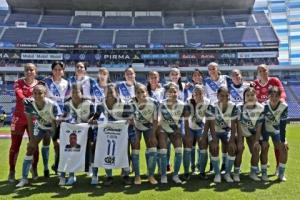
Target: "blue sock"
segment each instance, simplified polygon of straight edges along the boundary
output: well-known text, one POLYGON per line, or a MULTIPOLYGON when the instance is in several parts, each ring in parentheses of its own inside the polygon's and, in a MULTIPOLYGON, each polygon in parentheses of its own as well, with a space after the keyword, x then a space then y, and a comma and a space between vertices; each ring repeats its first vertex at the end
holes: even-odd
POLYGON ((256 166, 251 166, 250 173, 254 174, 258 173, 257 172, 258 167, 256 166))
POLYGON ((171 151, 171 143, 172 142, 168 141, 167 148, 167 165, 170 165, 170 161, 171 151))
POLYGON ((199 163, 199 172, 201 173, 205 173, 205 169, 207 164, 208 156, 207 150, 205 149, 198 149, 198 153, 199 159, 198 157, 199 163))
POLYGON ((267 164, 265 165, 261 165, 261 171, 262 175, 267 175, 267 164))
POLYGON ((234 167, 234 174, 240 174, 240 167, 234 167))
POLYGON ((174 171, 173 175, 178 175, 180 168, 182 160, 182 149, 181 147, 177 147, 176 149, 175 147, 175 152, 174 167, 174 171))
POLYGON ((281 163, 279 163, 279 177, 283 177, 285 172, 285 164, 281 163))
POLYGON ((149 170, 148 172, 149 166, 149 151, 148 147, 145 151, 145 158, 146 162, 147 172, 149 175, 149 170))
POLYGON ((105 169, 106 175, 108 177, 112 177, 112 169, 105 169))
POLYGON ((132 161, 133 169, 135 173, 135 176, 140 176, 140 172, 139 161, 140 163, 139 158, 139 154, 140 150, 132 150, 132 155, 131 153, 132 161))
POLYGON ((226 169, 226 173, 230 174, 232 170, 233 164, 234 166, 235 156, 228 156, 227 160, 226 169))
POLYGON ((184 148, 183 158, 184 174, 189 174, 189 169, 191 161, 192 151, 192 149, 190 148, 184 148))
POLYGON ((155 147, 151 148, 149 148, 148 151, 148 176, 154 176, 155 169, 156 165, 157 155, 157 148, 155 147))
POLYGON ((97 177, 98 175, 98 168, 96 167, 92 167, 92 172, 94 177, 97 177))
POLYGON ((160 149, 160 164, 161 176, 166 176, 167 172, 166 173, 167 169, 167 149, 160 149))
POLYGON ((44 170, 49 170, 48 168, 49 154, 49 146, 42 146, 41 152, 42 154, 43 163, 44 167, 44 170))
POLYGON ((23 179, 27 179, 28 178, 28 174, 32 163, 33 157, 34 156, 25 156, 23 163, 22 170, 22 177, 23 179))
POLYGON ((195 171, 196 167, 196 157, 195 146, 193 146, 191 150, 191 167, 192 171, 195 171))
POLYGON ((211 156, 211 161, 213 168, 213 169, 215 173, 215 175, 220 174, 219 159, 218 155, 217 157, 215 157, 211 156))

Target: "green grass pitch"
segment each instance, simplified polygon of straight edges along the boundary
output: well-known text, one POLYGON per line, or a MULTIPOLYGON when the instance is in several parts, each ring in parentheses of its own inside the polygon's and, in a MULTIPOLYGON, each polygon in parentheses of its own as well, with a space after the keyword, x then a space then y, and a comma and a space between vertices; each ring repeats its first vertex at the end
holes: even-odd
MULTIPOLYGON (((213 199, 220 199, 224 200, 229 199, 249 199, 253 200, 258 199, 300 199, 300 158, 299 154, 300 134, 299 135, 300 125, 294 124, 288 125, 287 133, 290 150, 286 173, 287 182, 283 183, 278 182, 273 174, 275 169, 273 146, 272 144, 269 152, 270 164, 269 172, 271 181, 268 183, 250 181, 248 177, 249 167, 249 152, 246 146, 243 159, 242 168, 241 183, 237 183, 229 184, 224 181, 220 184, 211 183, 213 178, 211 175, 209 181, 202 181, 196 176, 192 176, 190 181, 182 185, 176 185, 172 183, 170 174, 168 185, 161 185, 153 186, 147 183, 147 178, 143 175, 143 182, 141 186, 124 186, 119 176, 120 170, 115 170, 114 184, 110 187, 105 187, 102 185, 104 170, 100 169, 100 182, 98 186, 91 186, 89 177, 84 174, 77 174, 77 183, 72 187, 58 187, 58 178, 53 173, 49 179, 41 177, 35 181, 30 181, 32 185, 20 189, 16 189, 14 184, 7 183, 8 167, 8 156, 10 141, 9 139, 0 139, 1 156, 0 169, 0 199, 34 199, 38 200, 47 199, 85 199, 89 198, 96 199, 124 199, 153 200, 158 199, 162 200, 213 199)), ((21 173, 22 161, 24 156, 27 140, 25 139, 22 144, 18 160, 16 178, 21 178, 21 173)), ((145 175, 144 148, 141 151, 141 173, 145 175)), ((43 167, 41 157, 39 163, 39 174, 43 175, 43 167)), ((51 147, 50 158, 50 166, 53 162, 53 151, 51 147)))

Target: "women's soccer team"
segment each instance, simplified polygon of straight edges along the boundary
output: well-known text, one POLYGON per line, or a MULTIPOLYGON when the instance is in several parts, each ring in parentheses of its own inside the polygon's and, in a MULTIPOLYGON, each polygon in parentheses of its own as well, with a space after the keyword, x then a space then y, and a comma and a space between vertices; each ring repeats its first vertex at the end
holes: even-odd
MULTIPOLYGON (((146 148, 145 153, 148 180, 150 184, 168 184, 167 173, 170 169, 170 155, 174 155, 172 181, 178 184, 189 180, 191 175, 197 175, 202 179, 208 179, 206 170, 208 162, 214 177, 213 182, 220 183, 223 178, 227 182, 240 182, 240 175, 245 139, 251 155, 249 178, 255 181, 268 181, 268 162, 269 136, 274 144, 276 163, 276 174, 280 181, 286 181, 285 171, 288 155, 288 145, 286 137, 286 128, 288 113, 288 107, 285 101, 285 92, 279 79, 269 76, 269 67, 263 64, 257 67, 258 79, 250 83, 244 81, 240 70, 233 69, 230 76, 222 75, 218 68, 218 64, 213 62, 208 65, 208 77, 204 77, 200 70, 195 69, 190 81, 184 83, 181 79, 181 74, 179 68, 170 68, 169 81, 164 86, 160 82, 160 74, 156 71, 149 71, 147 85, 136 82, 135 78, 136 74, 134 68, 128 67, 124 74, 125 80, 117 83, 111 83, 108 69, 101 67, 96 80, 88 76, 86 64, 79 61, 75 67, 75 74, 67 80, 63 78, 65 67, 62 62, 54 62, 51 67, 52 74, 41 81, 37 81, 37 67, 31 63, 26 64, 24 68, 24 77, 16 81, 14 86, 17 99, 11 127, 11 145, 9 155, 10 172, 8 178, 8 182, 15 182, 15 167, 24 132, 28 132, 29 140, 22 167, 22 177, 16 187, 23 187, 29 183, 28 177, 31 171, 33 180, 38 178, 37 167, 39 148, 39 142, 43 143, 41 151, 45 177, 49 177, 49 145, 52 139, 54 146, 55 158, 52 167, 55 173, 59 173, 59 186, 76 184, 76 173, 58 172, 59 156, 59 135, 59 127, 61 122, 76 123, 87 123, 91 125, 88 138, 86 171, 90 173, 92 186, 98 184, 98 168, 93 166, 93 161, 97 136, 96 124, 119 120, 127 120, 129 124, 128 129, 128 154, 134 175, 133 184, 137 185, 142 183, 140 171, 140 143, 143 135, 146 148), (184 174, 180 177, 179 172, 183 163, 184 174), (219 156, 220 149, 222 153, 222 165, 219 156), (170 154, 172 145, 175 153, 170 154), (155 177, 156 167, 158 175, 155 177), (159 176, 160 181, 155 180, 159 176)), ((113 173, 111 169, 105 169, 106 176, 103 184, 108 187, 114 183, 113 173)), ((125 184, 132 184, 130 176, 130 168, 123 168, 121 176, 125 184)))

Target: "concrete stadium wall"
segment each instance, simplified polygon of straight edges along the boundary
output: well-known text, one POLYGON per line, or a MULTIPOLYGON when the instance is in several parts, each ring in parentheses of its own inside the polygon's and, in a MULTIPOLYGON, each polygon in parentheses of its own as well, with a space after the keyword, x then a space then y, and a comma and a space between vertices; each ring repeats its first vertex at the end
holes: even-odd
POLYGON ((12 10, 16 9, 18 10, 22 9, 53 10, 81 10, 98 11, 96 10, 105 11, 109 10, 112 11, 150 11, 173 10, 211 10, 224 8, 225 9, 252 9, 254 4, 255 0, 192 0, 71 0, 7 0, 8 5, 10 6, 12 10))

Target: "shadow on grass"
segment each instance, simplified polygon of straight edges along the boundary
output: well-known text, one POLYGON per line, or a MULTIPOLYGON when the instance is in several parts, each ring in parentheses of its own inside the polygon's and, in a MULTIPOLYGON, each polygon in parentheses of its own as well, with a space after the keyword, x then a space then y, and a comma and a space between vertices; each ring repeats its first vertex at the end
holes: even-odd
MULTIPOLYGON (((249 179, 247 174, 241 174, 241 183, 225 183, 225 181, 219 184, 212 183, 213 175, 210 175, 208 180, 200 180, 198 176, 192 176, 189 181, 179 185, 172 182, 172 178, 170 174, 168 177, 169 183, 165 184, 152 185, 147 182, 147 178, 144 176, 142 177, 143 181, 141 185, 124 185, 120 176, 115 176, 114 181, 112 186, 108 187, 103 186, 104 176, 99 177, 99 184, 95 186, 90 185, 90 178, 85 175, 78 175, 76 184, 72 186, 66 186, 62 187, 58 186, 58 176, 52 176, 47 179, 41 177, 37 180, 34 181, 30 180, 30 185, 23 188, 15 188, 16 183, 12 184, 6 181, 0 181, 0 192, 1 196, 10 195, 14 198, 27 198, 37 194, 52 194, 51 198, 64 198, 76 194, 84 193, 91 197, 99 197, 107 195, 105 194, 121 193, 131 195, 139 194, 140 192, 151 191, 167 191, 175 187, 182 188, 184 192, 198 192, 202 190, 210 190, 212 189, 216 192, 222 192, 234 189, 240 189, 241 192, 254 192, 258 189, 266 189, 279 182, 272 177, 269 182, 255 182, 249 179)), ((160 180, 158 176, 156 180, 160 180)))

